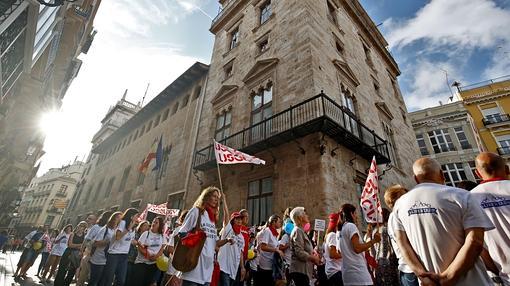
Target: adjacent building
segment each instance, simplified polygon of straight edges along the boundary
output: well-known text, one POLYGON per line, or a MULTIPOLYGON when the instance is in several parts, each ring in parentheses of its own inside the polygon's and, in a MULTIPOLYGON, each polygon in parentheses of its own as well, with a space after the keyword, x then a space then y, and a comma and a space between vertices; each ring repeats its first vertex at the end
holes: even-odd
POLYGON ((417 142, 421 155, 435 159, 441 164, 447 184, 453 186, 462 181, 467 181, 479 182, 479 178, 474 174, 475 166, 475 157, 483 150, 478 132, 474 127, 473 120, 461 101, 424 109, 410 113, 409 116, 413 126, 417 142))
POLYGON ((19 211, 19 224, 14 226, 18 232, 22 232, 22 230, 31 228, 42 225, 47 225, 52 228, 58 228, 65 209, 74 193, 79 180, 84 170, 84 163, 76 160, 74 163, 58 168, 53 168, 40 177, 35 177, 23 191, 23 195, 19 211))
MULTIPOLYGON (((62 6, 50 7, 39 4, 35 1, 19 0, 2 0, 0 6, 0 192, 4 198, 13 197, 18 187, 27 185, 36 173, 38 168, 33 166, 43 155, 44 134, 41 133, 38 122, 43 114, 59 108, 69 86, 79 71, 81 63, 77 55, 87 52, 92 42, 94 33, 92 24, 101 0, 85 0, 74 3, 65 2, 62 6)), ((9 200, 3 200, 0 206, 0 225, 5 225, 10 219, 8 215, 14 207, 9 200)))
POLYGON ((479 132, 483 150, 496 153, 504 157, 508 160, 510 156, 510 75, 466 86, 459 86, 458 91, 466 109, 473 119, 475 128, 479 132))
POLYGON ((348 202, 357 205, 371 159, 375 157, 379 165, 381 189, 396 183, 411 187, 413 183, 410 165, 419 155, 414 133, 398 84, 399 68, 386 48, 387 43, 358 1, 348 0, 253 1, 243 0, 219 1, 223 9, 213 21, 210 30, 216 37, 210 66, 197 62, 113 133, 94 146, 84 182, 72 200, 65 221, 75 222, 89 213, 108 209, 143 208, 148 203, 166 203, 173 208, 190 207, 203 187, 219 183, 212 145, 213 139, 266 160, 266 166, 244 165, 221 166, 223 189, 231 209, 248 208, 252 223, 260 223, 273 213, 281 213, 287 206, 303 205, 313 217, 323 216, 348 202), (158 170, 142 172, 139 167, 160 141, 164 149, 163 163, 158 170))

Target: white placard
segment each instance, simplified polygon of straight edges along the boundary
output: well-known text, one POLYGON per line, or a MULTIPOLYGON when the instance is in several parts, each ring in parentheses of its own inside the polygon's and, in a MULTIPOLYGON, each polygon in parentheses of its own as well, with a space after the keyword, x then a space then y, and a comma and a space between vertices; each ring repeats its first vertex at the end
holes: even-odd
POLYGON ((315 219, 314 224, 314 230, 319 231, 325 231, 326 223, 326 221, 324 220, 319 219, 315 219))

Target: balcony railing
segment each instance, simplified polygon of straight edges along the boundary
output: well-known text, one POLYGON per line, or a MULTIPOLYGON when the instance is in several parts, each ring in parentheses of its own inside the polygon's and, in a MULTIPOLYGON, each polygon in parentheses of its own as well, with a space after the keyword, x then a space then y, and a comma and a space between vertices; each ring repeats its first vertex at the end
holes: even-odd
POLYGON ((482 121, 484 125, 485 126, 486 126, 499 123, 506 122, 510 121, 510 116, 507 114, 495 114, 497 115, 492 115, 488 117, 483 118, 482 121))
POLYGON ((510 146, 505 146, 503 147, 498 147, 497 150, 500 156, 501 155, 510 155, 510 146))
POLYGON ((0 24, 4 22, 23 2, 25 0, 4 0, 0 1, 0 24))
MULTIPOLYGON (((390 163, 387 142, 362 123, 348 110, 334 101, 324 94, 320 94, 304 101, 258 123, 240 131, 220 141, 221 143, 233 148, 252 155, 271 147, 280 145, 316 132, 322 132, 367 160, 375 156, 378 163, 390 163)), ((215 166, 215 158, 212 144, 196 152, 194 160, 194 169, 205 170, 215 166)))
POLYGON ((232 5, 234 3, 240 0, 226 0, 224 4, 223 4, 215 18, 212 21, 211 26, 214 26, 230 8, 232 5))

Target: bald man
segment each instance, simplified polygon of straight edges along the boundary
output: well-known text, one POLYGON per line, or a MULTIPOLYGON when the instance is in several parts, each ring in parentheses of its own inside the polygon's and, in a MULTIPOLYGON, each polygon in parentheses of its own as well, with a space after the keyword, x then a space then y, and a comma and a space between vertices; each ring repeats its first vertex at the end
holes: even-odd
POLYGON ((486 272, 486 268, 480 258, 480 253, 483 247, 483 239, 484 231, 494 228, 491 222, 479 207, 469 193, 461 189, 444 185, 445 180, 441 167, 437 161, 429 158, 420 158, 413 165, 414 178, 418 184, 411 191, 401 197, 394 206, 392 219, 389 224, 395 234, 396 240, 405 260, 421 281, 420 285, 488 285, 493 284, 486 272))
MULTIPOLYGON (((503 281, 504 285, 510 285, 510 205, 510 183, 508 176, 510 172, 505 160, 501 157, 493 153, 485 152, 478 155, 476 159, 476 174, 483 179, 480 185, 475 188, 471 191, 473 196, 495 226, 496 228, 485 233, 485 244, 496 269, 491 271, 496 272, 503 281)), ((490 257, 484 255, 484 260, 490 270, 490 257)))

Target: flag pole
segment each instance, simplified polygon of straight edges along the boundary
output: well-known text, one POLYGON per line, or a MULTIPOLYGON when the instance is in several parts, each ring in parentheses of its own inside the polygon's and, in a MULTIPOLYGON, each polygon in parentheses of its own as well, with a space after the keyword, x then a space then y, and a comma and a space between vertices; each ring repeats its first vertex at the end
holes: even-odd
MULTIPOLYGON (((223 188, 221 176, 220 165, 218 159, 216 155, 216 142, 213 137, 213 146, 216 162, 218 174, 219 183, 220 187, 220 193, 222 200, 221 200, 220 204, 223 203, 224 218, 223 220, 225 221, 226 216, 229 215, 228 212, 228 208, 226 203, 226 199, 225 195, 223 191, 223 188)), ((225 224, 224 222, 223 227, 225 224)))

